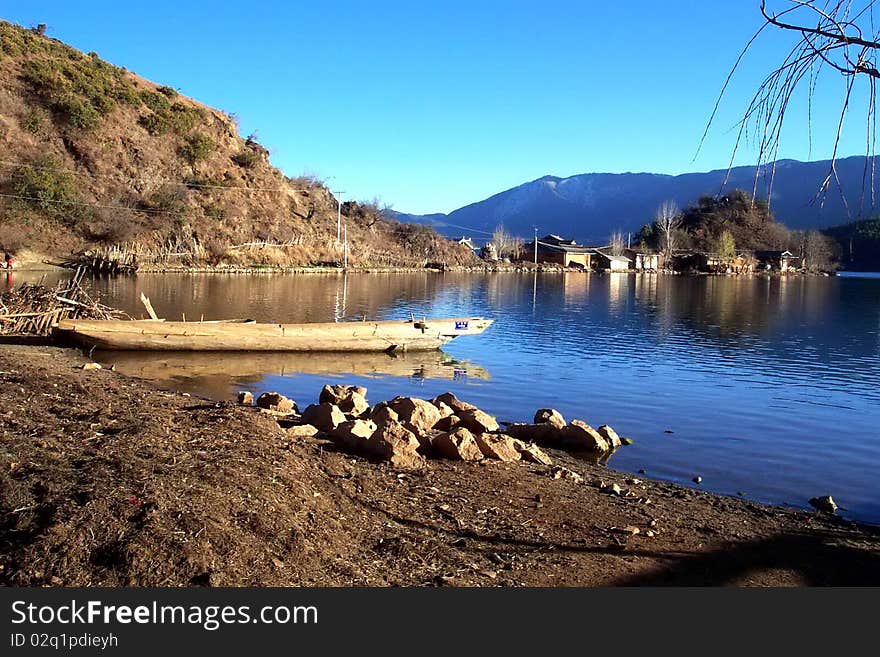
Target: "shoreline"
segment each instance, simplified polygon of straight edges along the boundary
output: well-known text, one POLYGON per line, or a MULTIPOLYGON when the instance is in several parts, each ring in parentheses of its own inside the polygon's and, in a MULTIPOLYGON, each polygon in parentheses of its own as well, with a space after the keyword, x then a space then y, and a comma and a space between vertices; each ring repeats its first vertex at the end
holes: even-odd
POLYGON ((0 441, 0 514, 6 518, 0 552, 0 583, 15 585, 414 585, 522 585, 699 584, 774 585, 880 583, 880 529, 810 511, 773 506, 610 470, 556 450, 547 450, 556 465, 582 475, 583 483, 553 476, 550 466, 492 461, 472 463, 432 459, 424 472, 402 473, 385 464, 339 451, 326 440, 293 436, 259 410, 168 391, 108 370, 82 370, 85 359, 77 350, 4 344, 0 351, 0 441), (619 496, 603 492, 614 483, 626 493, 619 496))
MULTIPOLYGON (((438 274, 449 273, 487 274, 498 273, 535 273, 564 274, 569 273, 607 275, 685 276, 696 277, 757 278, 820 277, 832 277, 842 273, 866 273, 853 270, 839 270, 835 272, 799 272, 759 271, 746 273, 690 272, 659 270, 594 270, 575 267, 564 267, 543 263, 536 267, 531 263, 527 265, 500 265, 481 267, 467 267, 453 266, 440 268, 436 267, 289 267, 175 267, 141 266, 136 273, 122 276, 134 276, 138 274, 235 275, 289 275, 294 274, 317 275, 405 274, 424 273, 438 274)), ((74 271, 59 266, 42 263, 21 263, 11 270, 0 270, 6 274, 74 271)), ((94 276, 107 276, 97 272, 94 276)))

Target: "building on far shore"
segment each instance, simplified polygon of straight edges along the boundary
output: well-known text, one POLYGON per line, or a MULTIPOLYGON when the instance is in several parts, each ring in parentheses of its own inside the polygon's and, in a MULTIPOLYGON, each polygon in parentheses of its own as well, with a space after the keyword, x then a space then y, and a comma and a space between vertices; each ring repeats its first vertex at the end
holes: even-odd
POLYGON ((480 248, 473 242, 472 238, 462 236, 460 239, 456 240, 459 245, 465 246, 475 252, 479 252, 480 248))
POLYGON ((620 271, 624 271, 630 269, 634 264, 631 259, 623 255, 613 255, 605 253, 599 250, 594 250, 594 256, 595 268, 599 270, 620 271))
POLYGON ((637 271, 658 271, 661 267, 661 256, 659 253, 628 248, 624 251, 624 255, 631 261, 631 267, 637 271))
MULTIPOLYGON (((588 269, 592 268, 592 258, 595 252, 593 248, 581 245, 574 240, 551 234, 538 239, 537 250, 537 258, 538 262, 558 264, 567 267, 577 267, 588 269)), ((536 243, 532 242, 525 245, 523 251, 523 260, 529 260, 534 256, 536 243)))
POLYGON ((757 262, 759 270, 773 270, 782 272, 786 272, 790 269, 795 269, 801 266, 801 259, 789 251, 773 250, 766 250, 762 251, 756 251, 754 255, 757 262))

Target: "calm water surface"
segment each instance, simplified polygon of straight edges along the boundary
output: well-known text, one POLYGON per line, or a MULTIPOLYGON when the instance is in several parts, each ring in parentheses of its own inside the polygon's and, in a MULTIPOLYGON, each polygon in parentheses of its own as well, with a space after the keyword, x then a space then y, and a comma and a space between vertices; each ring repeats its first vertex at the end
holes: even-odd
POLYGON ((392 359, 384 356, 254 355, 153 356, 138 354, 100 356, 123 370, 185 390, 228 399, 236 389, 281 391, 304 405, 315 401, 321 386, 331 380, 363 384, 374 401, 400 394, 430 397, 448 389, 506 421, 530 421, 536 407, 550 406, 595 425, 607 423, 636 442, 613 455, 609 466, 689 484, 693 476, 702 475, 704 489, 803 507, 812 495, 831 494, 849 517, 880 524, 880 488, 876 480, 880 457, 880 277, 735 278, 570 274, 522 274, 470 275, 425 273, 408 275, 288 276, 149 275, 96 282, 107 302, 142 316, 138 295, 147 293, 159 313, 171 318, 247 317, 263 321, 331 321, 335 318, 397 318, 470 314, 494 317, 498 321, 484 336, 458 339, 445 347, 445 353, 392 359))

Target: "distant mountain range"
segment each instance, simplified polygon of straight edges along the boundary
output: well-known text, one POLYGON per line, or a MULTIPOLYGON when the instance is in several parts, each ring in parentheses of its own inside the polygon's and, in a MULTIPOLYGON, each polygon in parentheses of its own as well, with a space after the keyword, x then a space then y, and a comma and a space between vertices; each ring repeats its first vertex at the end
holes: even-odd
MULTIPOLYGON (((440 213, 424 215, 397 213, 398 221, 427 223, 448 236, 464 235, 476 238, 486 238, 498 224, 503 224, 508 231, 524 237, 531 236, 535 225, 541 234, 554 233, 574 238, 583 243, 604 243, 614 230, 637 231, 652 220, 658 207, 666 200, 673 200, 682 208, 693 203, 703 194, 713 195, 736 188, 752 191, 757 167, 745 166, 707 172, 672 175, 645 173, 591 173, 562 178, 549 175, 502 192, 447 214, 440 213)), ((867 183, 863 185, 867 157, 855 156, 837 160, 836 167, 844 194, 833 184, 822 202, 815 197, 830 169, 830 161, 803 162, 792 160, 778 160, 772 190, 771 207, 777 220, 794 229, 824 228, 844 223, 855 218, 876 215, 880 209, 880 197, 871 205, 869 167, 867 183)), ((758 195, 766 198, 771 168, 769 164, 762 167, 758 180, 758 195)))

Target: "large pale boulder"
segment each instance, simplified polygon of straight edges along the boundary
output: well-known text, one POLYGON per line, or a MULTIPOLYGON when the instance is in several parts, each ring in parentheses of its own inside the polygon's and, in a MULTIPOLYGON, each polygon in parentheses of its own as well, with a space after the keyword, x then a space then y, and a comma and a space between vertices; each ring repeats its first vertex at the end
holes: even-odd
POLYGON ((409 397, 396 397, 387 404, 398 415, 399 421, 410 426, 417 433, 427 432, 433 428, 437 421, 441 419, 440 412, 436 406, 427 400, 409 397))
POLYGON ((297 412, 298 410, 296 403, 292 400, 276 392, 265 392, 258 397, 255 404, 260 408, 277 413, 287 414, 297 412))
POLYGON ((437 408, 440 411, 441 419, 450 416, 454 415, 455 411, 448 405, 441 401, 436 402, 432 401, 432 402, 437 408))
POLYGON ((442 433, 434 437, 431 443, 433 451, 440 456, 453 460, 470 461, 477 461, 482 459, 483 455, 472 433, 465 428, 459 427, 453 431, 442 433))
POLYGON ((326 385, 322 388, 319 398, 319 402, 324 403, 330 403, 339 407, 343 412, 351 415, 357 417, 361 416, 369 407, 366 397, 367 389, 361 386, 345 385, 326 385))
POLYGON ((456 414, 460 412, 471 410, 477 410, 476 406, 460 400, 451 392, 446 392, 432 399, 432 403, 439 406, 441 403, 451 408, 456 414))
POLYGON ((457 415, 460 420, 460 426, 468 429, 471 433, 478 434, 497 431, 499 427, 497 420, 492 416, 478 409, 460 411, 457 415))
POLYGON ((552 465, 552 459, 542 450, 536 445, 514 438, 514 447, 520 454, 522 460, 542 465, 552 465))
POLYGON ((326 403, 314 404, 309 406, 303 411, 301 421, 304 424, 310 424, 314 426, 322 432, 330 432, 347 420, 344 414, 336 405, 325 402, 326 403))
POLYGON ((601 425, 596 430, 599 435, 606 441, 611 449, 616 449, 622 445, 622 440, 613 428, 607 425, 601 425))
POLYGON ((425 459, 417 451, 421 444, 414 433, 408 430, 402 424, 390 423, 378 427, 367 442, 370 453, 389 462, 394 468, 409 470, 421 469, 425 467, 425 459))
POLYGON ((339 444, 349 450, 361 453, 369 452, 369 441, 377 429, 376 425, 370 420, 355 419, 350 421, 343 422, 330 432, 331 437, 339 444))
POLYGON ((550 408, 546 408, 544 409, 538 409, 535 414, 533 422, 536 424, 549 424, 559 429, 566 427, 566 422, 562 415, 557 410, 550 408))
POLYGON ((382 403, 371 410, 369 417, 379 427, 391 424, 399 424, 399 415, 386 404, 382 403))
POLYGON ((293 425, 285 429, 285 433, 289 436, 294 437, 313 437, 319 433, 318 429, 314 426, 309 424, 304 424, 302 425, 293 425))
POLYGON ((438 431, 445 432, 451 431, 455 428, 460 425, 461 421, 459 417, 453 414, 441 418, 434 426, 433 429, 438 431))
POLYGON ((515 439, 509 436, 501 434, 484 433, 473 436, 484 457, 507 462, 516 461, 520 460, 521 456, 515 445, 515 439))
POLYGON ((574 420, 567 425, 563 431, 564 442, 567 447, 576 450, 596 452, 606 452, 610 450, 610 446, 600 433, 589 425, 579 420, 574 420))

